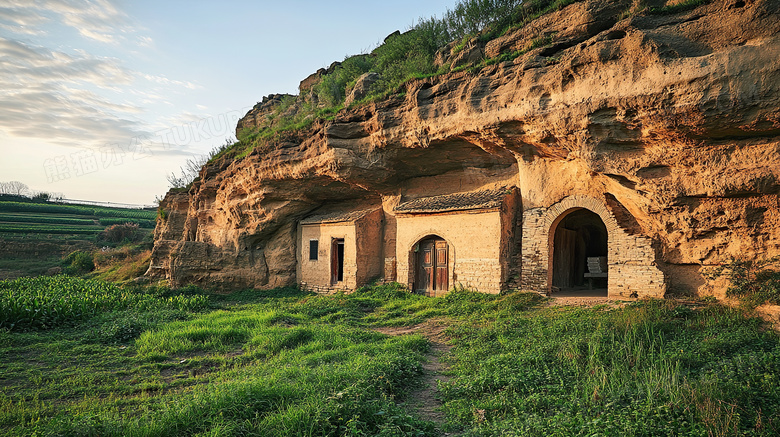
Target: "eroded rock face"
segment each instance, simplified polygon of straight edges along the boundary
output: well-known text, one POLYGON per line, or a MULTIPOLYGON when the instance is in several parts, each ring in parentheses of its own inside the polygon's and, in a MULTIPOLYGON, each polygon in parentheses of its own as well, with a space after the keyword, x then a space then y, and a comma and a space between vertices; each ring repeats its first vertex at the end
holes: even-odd
MULTIPOLYGON (((485 45, 484 57, 530 48, 541 37, 550 38, 550 44, 531 49, 514 60, 486 67, 477 73, 461 72, 410 82, 403 96, 340 112, 334 121, 316 123, 310 130, 284 140, 276 150, 253 154, 236 162, 218 162, 206 168, 188 193, 168 193, 162 206, 169 212, 155 231, 155 247, 148 275, 170 279, 174 284, 197 283, 226 286, 267 288, 295 283, 295 222, 322 205, 341 201, 384 205, 386 214, 402 199, 511 185, 521 192, 523 210, 547 208, 572 195, 614 199, 631 215, 639 232, 653 243, 657 263, 670 289, 722 294, 724 283, 709 281, 702 273, 709 267, 737 258, 762 259, 780 255, 780 3, 772 0, 717 1, 680 14, 623 16, 633 2, 592 0, 573 4, 485 45)), ((258 114, 250 113, 238 126, 252 126, 258 114)))

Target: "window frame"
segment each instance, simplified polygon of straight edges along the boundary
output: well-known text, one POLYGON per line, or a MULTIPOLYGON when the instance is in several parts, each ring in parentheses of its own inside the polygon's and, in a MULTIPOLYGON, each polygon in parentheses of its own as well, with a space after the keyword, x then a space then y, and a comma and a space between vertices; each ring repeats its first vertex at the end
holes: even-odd
POLYGON ((318 250, 319 252, 319 240, 317 239, 310 239, 309 242, 309 261, 318 261, 319 259, 318 250))

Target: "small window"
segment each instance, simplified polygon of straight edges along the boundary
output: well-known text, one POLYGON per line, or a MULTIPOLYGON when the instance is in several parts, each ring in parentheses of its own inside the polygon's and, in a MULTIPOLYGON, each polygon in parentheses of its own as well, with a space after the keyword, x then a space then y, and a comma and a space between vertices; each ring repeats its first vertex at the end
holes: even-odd
POLYGON ((318 260, 318 240, 310 240, 309 253, 309 260, 318 260))

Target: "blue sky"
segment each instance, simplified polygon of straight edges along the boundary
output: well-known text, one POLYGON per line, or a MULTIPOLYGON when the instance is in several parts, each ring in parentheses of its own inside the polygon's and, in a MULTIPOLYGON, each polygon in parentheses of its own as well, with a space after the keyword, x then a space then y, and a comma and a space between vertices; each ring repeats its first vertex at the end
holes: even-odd
POLYGON ((177 170, 187 158, 204 153, 233 136, 236 119, 257 102, 270 93, 297 93, 298 82, 315 71, 347 56, 371 50, 392 31, 408 29, 420 17, 440 15, 457 0, 420 2, 405 0, 372 4, 355 1, 253 1, 3 0, 0 11, 0 181, 20 180, 36 191, 63 193, 67 198, 148 204, 168 190, 166 175, 177 170))

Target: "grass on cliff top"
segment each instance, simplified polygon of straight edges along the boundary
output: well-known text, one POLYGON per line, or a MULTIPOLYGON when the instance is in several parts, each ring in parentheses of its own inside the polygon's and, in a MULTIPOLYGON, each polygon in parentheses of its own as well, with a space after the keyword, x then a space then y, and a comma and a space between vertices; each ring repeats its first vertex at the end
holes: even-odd
MULTIPOLYGON (((241 292, 223 297, 188 288, 181 296, 206 296, 210 303, 208 309, 190 310, 167 306, 147 306, 145 310, 117 309, 47 330, 0 331, 0 385, 0 433, 7 435, 89 435, 170 436, 193 435, 332 436, 339 435, 430 436, 462 431, 464 435, 777 435, 780 430, 780 340, 775 332, 764 332, 759 321, 717 304, 689 306, 671 301, 646 300, 615 307, 548 307, 542 296, 520 293, 497 296, 458 291, 440 299, 413 295, 396 285, 370 287, 350 295, 318 296, 292 289, 241 292), (409 326, 423 323, 444 325, 453 351, 443 359, 451 366, 440 392, 447 423, 435 424, 424 420, 406 403, 418 388, 429 340, 419 333, 393 337, 374 331, 378 326, 409 326)), ((165 298, 164 292, 126 289, 130 292, 165 298)))

